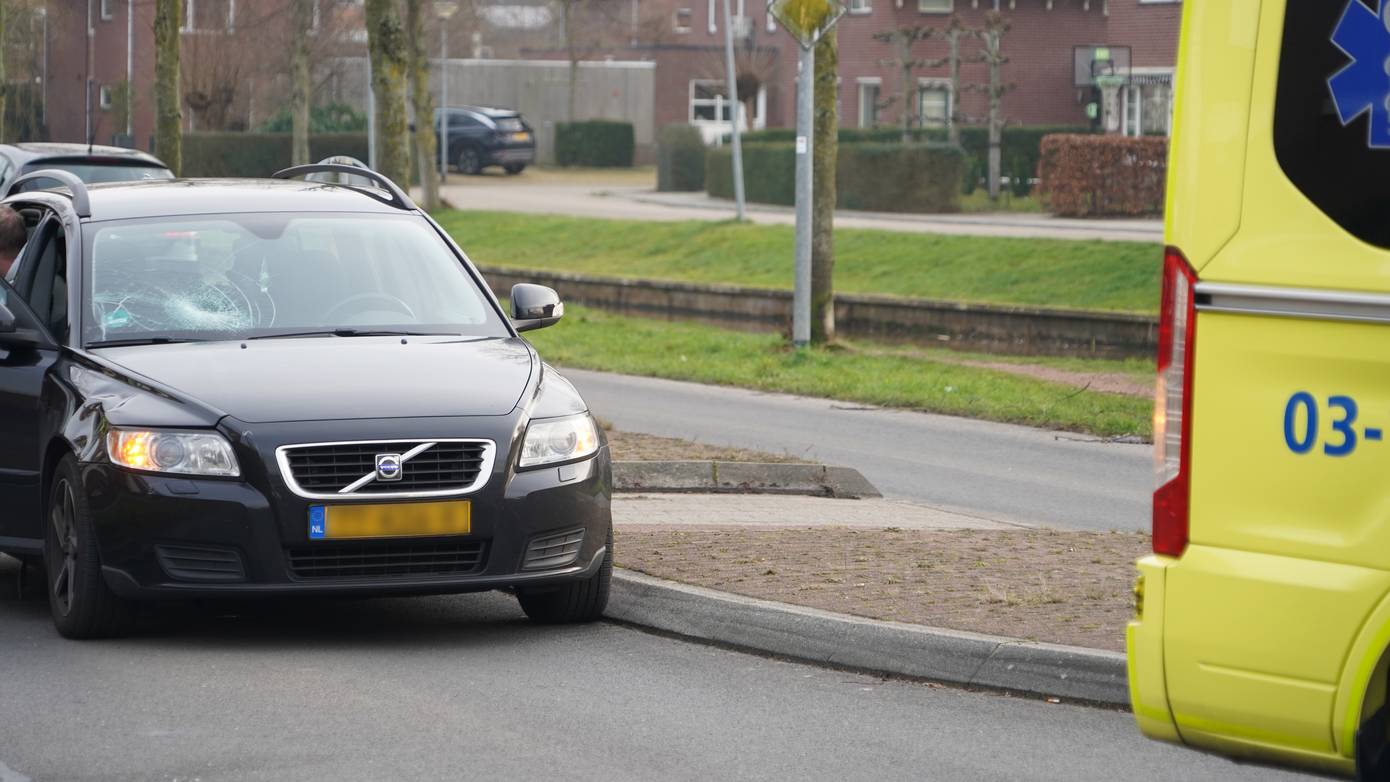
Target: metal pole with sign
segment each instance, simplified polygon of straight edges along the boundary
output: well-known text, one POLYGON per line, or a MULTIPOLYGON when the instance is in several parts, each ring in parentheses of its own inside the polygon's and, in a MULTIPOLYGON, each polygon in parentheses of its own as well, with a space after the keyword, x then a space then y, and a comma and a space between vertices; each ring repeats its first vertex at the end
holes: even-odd
MULTIPOLYGON (((725 38, 728 88, 730 104, 732 157, 737 219, 742 222, 746 217, 745 206, 745 189, 741 139, 741 131, 739 126, 741 102, 737 84, 737 74, 734 44, 734 23, 731 8, 731 0, 724 0, 725 38)), ((744 17, 739 17, 741 24, 744 17)))
POLYGON ((797 348, 809 345, 811 338, 812 233, 814 181, 813 166, 815 47, 820 39, 847 11, 847 7, 836 0, 770 0, 768 7, 770 13, 797 41, 801 49, 797 90, 796 187, 796 254, 793 308, 793 343, 797 348))
MULTIPOLYGON (((448 58, 448 45, 449 21, 458 9, 458 3, 453 0, 437 0, 434 4, 436 15, 440 22, 441 46, 440 71, 440 118, 439 129, 440 159, 439 163, 440 183, 446 185, 450 159, 450 118, 448 108, 449 95, 448 82, 449 63, 448 58)), ((417 122, 424 122, 426 118, 417 118, 417 122)))

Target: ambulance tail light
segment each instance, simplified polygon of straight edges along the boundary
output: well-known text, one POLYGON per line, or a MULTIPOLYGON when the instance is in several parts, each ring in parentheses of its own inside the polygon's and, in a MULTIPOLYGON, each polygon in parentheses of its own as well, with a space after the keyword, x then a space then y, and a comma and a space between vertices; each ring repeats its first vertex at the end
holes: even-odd
POLYGON ((1193 367, 1195 332, 1195 272, 1176 248, 1167 248, 1164 260, 1159 335, 1158 373, 1154 423, 1156 488, 1153 501, 1153 550, 1159 555, 1182 556, 1188 544, 1189 530, 1193 367))

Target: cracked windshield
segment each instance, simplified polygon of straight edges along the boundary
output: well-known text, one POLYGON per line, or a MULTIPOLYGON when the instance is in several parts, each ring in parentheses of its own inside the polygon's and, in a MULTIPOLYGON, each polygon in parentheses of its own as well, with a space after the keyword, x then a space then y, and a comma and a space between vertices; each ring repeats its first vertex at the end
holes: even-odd
POLYGON ((402 780, 1070 782, 1390 781, 1390 69, 1390 0, 0 0, 0 782, 188 782, 402 780))

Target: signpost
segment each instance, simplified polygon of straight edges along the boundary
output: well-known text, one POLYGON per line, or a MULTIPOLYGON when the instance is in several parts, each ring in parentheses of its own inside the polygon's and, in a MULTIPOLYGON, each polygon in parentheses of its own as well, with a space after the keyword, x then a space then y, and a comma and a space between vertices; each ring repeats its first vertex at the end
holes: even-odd
POLYGON ((796 182, 796 255, 793 309, 793 343, 797 348, 809 345, 811 338, 811 268, 812 244, 813 166, 815 47, 822 36, 835 25, 849 9, 837 0, 769 0, 768 11, 797 41, 801 48, 797 95, 796 182))

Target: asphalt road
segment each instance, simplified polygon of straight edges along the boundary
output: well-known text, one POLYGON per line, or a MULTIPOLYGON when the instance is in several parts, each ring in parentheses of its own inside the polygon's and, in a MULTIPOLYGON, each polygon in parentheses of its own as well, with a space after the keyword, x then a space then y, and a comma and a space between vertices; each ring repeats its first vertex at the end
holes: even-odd
POLYGON ((1086 437, 952 417, 870 408, 852 404, 669 381, 565 369, 595 413, 621 430, 692 439, 712 444, 787 453, 859 470, 887 496, 1008 521, 1090 530, 1148 530, 1153 476, 1151 446, 1109 443, 1086 437))
POLYGON ((411 600, 316 602, 161 609, 140 636, 119 641, 76 643, 55 636, 42 597, 15 598, 15 562, 0 555, 0 782, 163 782, 199 780, 428 780, 561 778, 579 780, 837 779, 910 780, 1278 780, 1298 777, 1232 763, 1141 739, 1128 714, 892 681, 790 663, 665 638, 610 624, 547 629, 527 624, 511 598, 499 594, 411 600))

